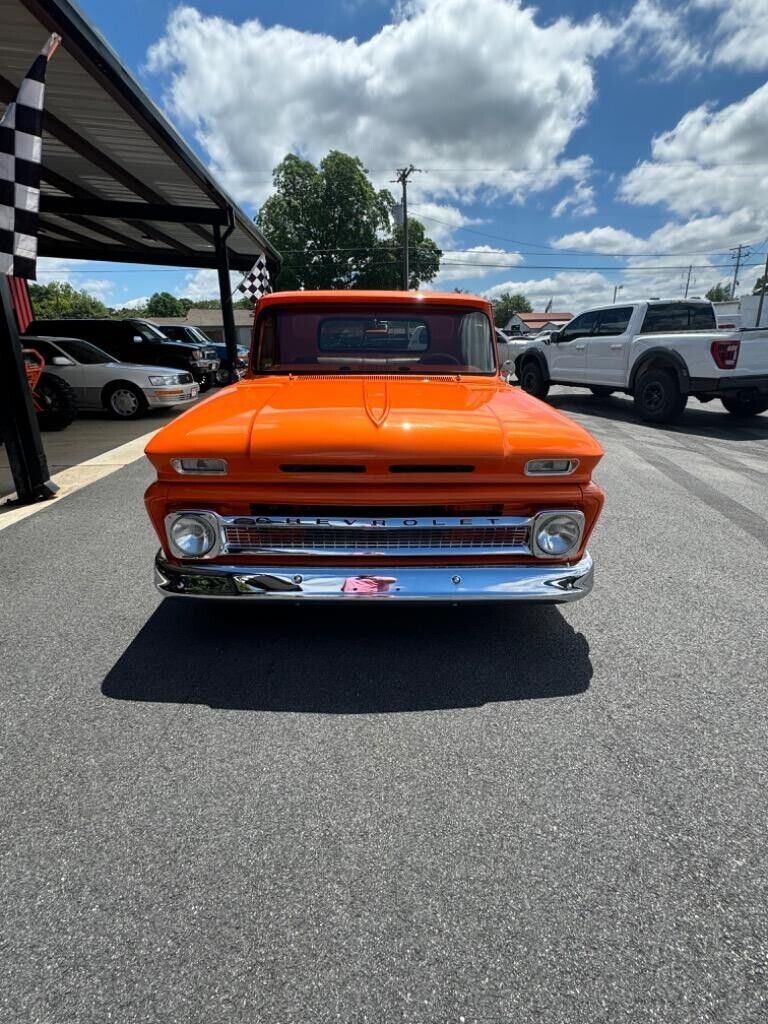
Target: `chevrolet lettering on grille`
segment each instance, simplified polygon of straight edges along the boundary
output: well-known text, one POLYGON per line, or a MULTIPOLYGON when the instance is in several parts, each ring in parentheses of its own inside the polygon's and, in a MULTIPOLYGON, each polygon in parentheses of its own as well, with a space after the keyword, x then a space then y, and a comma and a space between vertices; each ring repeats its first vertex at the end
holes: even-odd
MULTIPOLYGON (((355 528, 371 529, 376 528, 392 529, 407 528, 456 528, 465 527, 472 528, 502 525, 519 525, 520 518, 491 517, 395 518, 328 518, 319 516, 277 517, 255 516, 248 521, 254 525, 270 527, 298 527, 306 526, 344 529, 355 528)), ((245 523, 244 516, 241 521, 245 523)))

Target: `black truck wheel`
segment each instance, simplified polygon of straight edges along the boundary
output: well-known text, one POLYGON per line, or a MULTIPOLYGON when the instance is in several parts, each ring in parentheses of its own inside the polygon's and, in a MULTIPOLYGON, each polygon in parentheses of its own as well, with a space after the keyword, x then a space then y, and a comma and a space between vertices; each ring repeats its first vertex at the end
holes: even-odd
POLYGON ((43 371, 34 392, 38 404, 42 407, 38 414, 38 423, 41 430, 50 431, 56 431, 64 429, 72 423, 77 415, 77 405, 74 391, 68 383, 61 378, 43 371))
POLYGON ((522 390, 536 398, 543 399, 547 396, 549 389, 549 383, 545 378, 540 366, 537 361, 530 359, 523 364, 519 374, 520 384, 522 390))
POLYGON ((640 373, 636 381, 633 394, 635 405, 639 415, 644 421, 652 423, 668 423, 677 420, 685 408, 688 396, 681 393, 674 371, 665 368, 651 369, 640 373))
POLYGON ((723 396, 721 399, 723 405, 730 414, 738 418, 749 418, 760 414, 768 410, 768 397, 759 394, 745 397, 733 396, 723 396))

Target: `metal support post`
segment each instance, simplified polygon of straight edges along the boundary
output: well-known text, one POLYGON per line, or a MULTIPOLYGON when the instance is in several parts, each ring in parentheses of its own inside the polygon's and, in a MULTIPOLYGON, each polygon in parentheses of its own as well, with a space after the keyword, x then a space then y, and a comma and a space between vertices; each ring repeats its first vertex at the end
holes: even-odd
POLYGON ((229 256, 226 243, 227 239, 234 229, 234 225, 230 224, 223 233, 218 225, 214 225, 214 235, 217 258, 217 267, 223 322, 225 343, 230 364, 230 384, 238 379, 236 370, 237 358, 237 337, 235 325, 229 267, 229 256))

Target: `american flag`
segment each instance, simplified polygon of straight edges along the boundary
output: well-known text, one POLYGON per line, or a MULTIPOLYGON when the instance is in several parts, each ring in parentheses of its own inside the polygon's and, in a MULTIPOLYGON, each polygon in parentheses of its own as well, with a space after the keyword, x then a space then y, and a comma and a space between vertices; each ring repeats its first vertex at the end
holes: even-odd
POLYGON ((250 271, 244 277, 237 289, 245 294, 250 295, 254 303, 264 296, 272 292, 270 276, 265 257, 262 253, 250 271))
POLYGON ((54 34, 50 38, 20 85, 15 101, 9 104, 0 122, 0 274, 11 275, 20 278, 35 279, 36 273, 42 144, 42 121, 47 63, 61 41, 61 37, 54 34))

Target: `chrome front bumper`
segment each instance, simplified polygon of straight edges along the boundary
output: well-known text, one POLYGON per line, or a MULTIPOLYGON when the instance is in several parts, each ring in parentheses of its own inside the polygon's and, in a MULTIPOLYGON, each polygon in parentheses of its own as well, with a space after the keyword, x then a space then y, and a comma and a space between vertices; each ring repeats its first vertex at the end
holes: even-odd
POLYGON ((299 568, 169 563, 160 551, 155 562, 155 583, 161 593, 167 596, 231 598, 245 597, 262 601, 312 601, 365 600, 443 602, 463 603, 469 601, 532 601, 561 603, 579 600, 591 591, 593 583, 593 563, 588 551, 578 563, 567 566, 548 563, 502 567, 472 567, 445 568, 401 566, 371 568, 347 567, 299 568))

